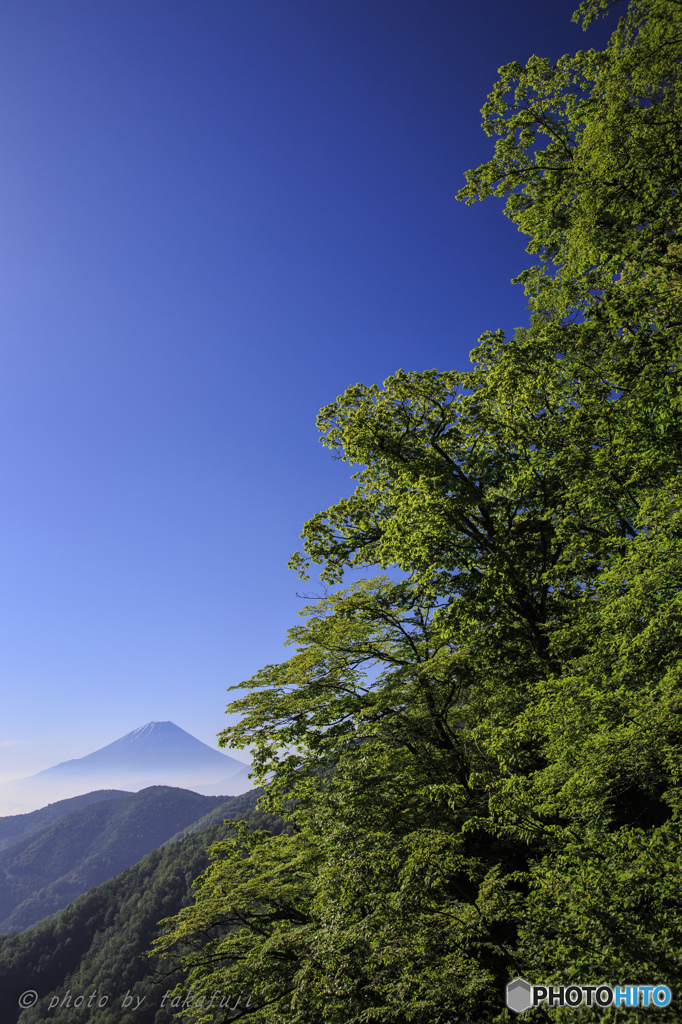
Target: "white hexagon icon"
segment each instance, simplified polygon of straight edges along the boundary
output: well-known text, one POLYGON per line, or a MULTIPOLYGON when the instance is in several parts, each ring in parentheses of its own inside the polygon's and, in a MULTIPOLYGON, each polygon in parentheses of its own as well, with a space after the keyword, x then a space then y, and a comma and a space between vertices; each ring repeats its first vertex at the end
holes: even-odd
POLYGON ((515 978, 507 985, 506 994, 506 1004, 509 1009, 516 1013, 520 1013, 531 1007, 532 1003, 531 994, 532 989, 530 984, 524 978, 515 978))

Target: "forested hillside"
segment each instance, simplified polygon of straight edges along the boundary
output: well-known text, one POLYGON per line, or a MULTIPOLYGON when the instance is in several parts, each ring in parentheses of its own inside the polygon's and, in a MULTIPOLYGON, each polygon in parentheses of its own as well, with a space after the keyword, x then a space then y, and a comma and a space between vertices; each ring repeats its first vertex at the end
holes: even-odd
POLYGON ((224 819, 239 815, 254 828, 278 832, 284 824, 276 817, 246 809, 246 796, 253 807, 256 797, 249 793, 244 797, 228 799, 220 808, 221 820, 151 853, 125 872, 80 896, 67 909, 21 934, 0 937, 0 1003, 3 1023, 38 1024, 48 1019, 64 1022, 87 1018, 100 1024, 157 1024, 173 1020, 169 998, 161 1008, 163 995, 178 979, 155 978, 143 954, 160 930, 159 921, 189 903, 192 882, 208 864, 207 845, 232 834, 224 819), (36 1005, 22 1010, 18 1000, 23 992, 34 990, 40 998, 36 1005), (127 991, 135 992, 130 1004, 123 1006, 127 991), (73 1006, 79 994, 85 994, 85 999, 73 1006), (87 1009, 87 1003, 95 990, 97 994, 87 1009))
POLYGON ((226 798, 202 796, 190 791, 168 787, 155 786, 116 798, 103 799, 79 807, 37 832, 28 834, 0 852, 0 934, 22 930, 63 908, 88 888, 98 885, 136 863, 145 855, 197 821, 210 811, 223 806, 226 798))
MULTIPOLYGON (((380 386, 355 384, 319 415, 321 437, 336 457, 355 467, 355 493, 308 521, 294 566, 305 576, 318 566, 331 591, 309 606, 290 635, 291 659, 262 669, 245 686, 251 691, 228 708, 239 719, 222 733, 223 744, 254 749, 254 765, 273 776, 264 804, 296 826, 292 835, 264 836, 219 844, 192 906, 183 909, 157 948, 184 972, 196 999, 183 1013, 191 1021, 212 1022, 211 990, 251 991, 251 1003, 233 1014, 256 1022, 482 1024, 509 1019, 504 986, 517 975, 539 984, 658 984, 682 983, 681 801, 682 670, 682 393, 679 382, 682 309, 681 101, 682 5, 678 0, 586 1, 578 12, 585 25, 607 12, 616 29, 606 50, 505 65, 483 111, 485 131, 497 140, 489 161, 469 173, 459 196, 467 203, 504 197, 506 214, 527 238, 530 261, 517 277, 528 297, 530 324, 507 338, 497 330, 480 338, 469 371, 397 372, 380 386), (366 577, 343 590, 344 571, 366 569, 366 577)), ((667 1009, 611 1008, 607 1020, 680 1020, 676 994, 667 1009)), ((604 1010, 537 1007, 528 1020, 601 1020, 604 1010)))
POLYGON ((129 795, 127 791, 119 790, 99 790, 71 798, 55 802, 32 812, 0 817, 0 850, 4 849, 24 837, 35 833, 57 821, 73 811, 92 803, 110 799, 114 799, 129 795))

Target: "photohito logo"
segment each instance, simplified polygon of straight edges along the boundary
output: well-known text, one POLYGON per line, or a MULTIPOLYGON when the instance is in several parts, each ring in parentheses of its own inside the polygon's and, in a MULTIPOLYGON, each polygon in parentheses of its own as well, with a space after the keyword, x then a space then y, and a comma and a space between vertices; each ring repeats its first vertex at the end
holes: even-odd
POLYGON ((506 987, 506 1003, 508 1008, 517 1014, 543 1003, 550 1007, 579 1007, 583 1005, 604 1008, 614 1005, 618 1007, 667 1007, 671 1002, 672 996, 670 988, 665 985, 602 985, 598 986, 582 985, 553 986, 533 985, 522 978, 514 978, 506 987))

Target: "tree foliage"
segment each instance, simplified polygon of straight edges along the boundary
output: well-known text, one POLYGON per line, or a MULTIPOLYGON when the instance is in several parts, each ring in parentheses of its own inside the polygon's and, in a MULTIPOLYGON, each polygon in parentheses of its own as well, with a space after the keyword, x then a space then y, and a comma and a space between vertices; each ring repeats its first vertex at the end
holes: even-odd
MULTIPOLYGON (((242 716, 221 738, 237 748, 253 744, 261 777, 274 773, 263 804, 290 819, 295 834, 218 847, 195 901, 174 923, 162 948, 179 952, 191 983, 208 986, 217 978, 250 979, 251 1002, 231 1015, 263 1023, 484 1022, 507 1019, 503 986, 517 974, 539 983, 679 983, 681 979, 680 812, 681 692, 680 328, 682 319, 680 212, 682 5, 678 0, 632 0, 605 50, 506 65, 483 111, 485 131, 498 137, 492 159, 467 175, 463 201, 506 197, 505 214, 526 234, 533 263, 517 277, 527 291, 531 324, 508 338, 496 331, 480 339, 470 372, 397 373, 381 386, 355 385, 319 414, 321 438, 336 455, 357 468, 355 493, 309 520, 293 564, 305 578, 314 565, 332 587, 343 584, 345 570, 367 568, 368 578, 316 600, 290 635, 294 656, 257 673, 228 709, 242 716)), ((590 0, 577 13, 587 24, 613 4, 590 0)), ((553 1010, 552 1019, 589 1019, 597 1010, 553 1010)), ((647 1010, 611 1010, 611 1015, 636 1022, 647 1010)), ((676 1020, 673 1004, 658 1019, 676 1020)))

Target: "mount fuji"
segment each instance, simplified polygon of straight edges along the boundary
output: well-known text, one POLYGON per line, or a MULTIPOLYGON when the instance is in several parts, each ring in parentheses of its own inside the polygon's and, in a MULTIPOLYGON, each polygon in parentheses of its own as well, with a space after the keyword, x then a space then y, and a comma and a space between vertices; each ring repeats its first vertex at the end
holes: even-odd
POLYGON ((102 789, 122 789, 136 792, 152 785, 174 786, 208 795, 220 793, 229 796, 238 795, 254 788, 247 776, 251 766, 214 749, 171 722, 150 722, 115 741, 85 756, 60 763, 29 777, 0 785, 0 813, 12 813, 28 811, 55 801, 102 789))

